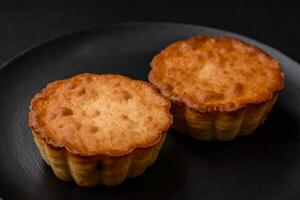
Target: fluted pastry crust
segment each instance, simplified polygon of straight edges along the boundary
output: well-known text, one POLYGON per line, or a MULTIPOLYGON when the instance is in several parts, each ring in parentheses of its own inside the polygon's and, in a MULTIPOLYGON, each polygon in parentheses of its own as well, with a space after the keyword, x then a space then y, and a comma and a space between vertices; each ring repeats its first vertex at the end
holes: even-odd
POLYGON ((141 175, 147 167, 153 164, 157 158, 158 154, 166 136, 165 133, 158 143, 150 147, 141 149, 136 149, 127 155, 116 157, 100 155, 94 156, 80 156, 72 154, 64 148, 53 147, 52 145, 46 143, 44 139, 40 137, 40 135, 33 132, 33 136, 44 161, 50 166, 57 177, 64 181, 74 181, 79 185, 85 187, 90 187, 100 185, 104 185, 111 186, 120 184, 127 178, 132 178, 141 175))
POLYGON ((207 141, 213 140, 226 141, 232 140, 238 136, 251 135, 257 127, 265 121, 268 115, 271 110, 277 99, 277 94, 272 99, 266 102, 259 104, 248 105, 248 106, 235 111, 229 112, 218 112, 202 113, 187 107, 184 104, 180 105, 172 104, 172 112, 174 116, 173 128, 179 131, 190 135, 198 140, 207 141))
POLYGON ((163 95, 171 99, 173 103, 183 103, 190 108, 202 112, 209 112, 213 111, 228 112, 237 110, 250 104, 260 104, 273 98, 273 94, 283 88, 283 82, 284 76, 280 69, 279 63, 261 50, 251 45, 245 43, 237 39, 219 37, 197 36, 190 39, 176 42, 169 46, 160 53, 154 57, 151 63, 152 68, 149 74, 149 81, 156 85, 163 95))

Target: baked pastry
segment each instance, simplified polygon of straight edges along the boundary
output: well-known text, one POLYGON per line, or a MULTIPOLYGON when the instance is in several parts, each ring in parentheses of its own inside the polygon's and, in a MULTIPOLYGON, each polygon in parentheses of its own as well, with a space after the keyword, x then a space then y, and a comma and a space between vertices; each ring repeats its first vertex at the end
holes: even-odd
POLYGON ((259 124, 263 123, 276 100, 278 91, 283 88, 284 82, 284 76, 280 68, 279 63, 263 51, 240 40, 232 38, 203 36, 197 36, 187 40, 175 42, 154 57, 151 63, 151 70, 149 74, 149 79, 160 91, 164 96, 171 99, 172 105, 172 111, 174 118, 173 127, 180 132, 189 134, 194 137, 200 140, 231 140, 238 135, 249 135, 256 129, 259 124))
POLYGON ((151 84, 143 81, 135 80, 119 75, 109 75, 81 74, 65 80, 59 80, 49 84, 31 100, 29 119, 29 125, 32 129, 34 139, 45 162, 51 167, 58 178, 67 181, 74 180, 79 186, 94 186, 99 184, 114 185, 121 183, 126 177, 134 177, 142 174, 146 167, 154 163, 172 122, 172 116, 169 111, 171 102, 162 96, 158 92, 151 84))

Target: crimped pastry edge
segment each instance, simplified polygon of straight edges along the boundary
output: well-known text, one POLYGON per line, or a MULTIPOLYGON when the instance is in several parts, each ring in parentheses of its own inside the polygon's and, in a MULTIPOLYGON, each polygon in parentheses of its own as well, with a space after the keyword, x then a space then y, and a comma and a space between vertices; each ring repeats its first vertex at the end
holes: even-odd
POLYGON ((80 156, 72 153, 63 148, 55 147, 45 142, 45 140, 32 130, 33 137, 36 144, 43 159, 52 169, 57 178, 64 181, 75 181, 77 185, 85 187, 91 187, 101 185, 111 186, 120 184, 127 178, 131 178, 136 177, 142 174, 148 166, 152 165, 156 160, 162 145, 166 137, 166 133, 163 134, 162 137, 158 143, 150 147, 144 148, 137 148, 128 154, 121 156, 109 156, 105 155, 87 156, 80 156))
POLYGON ((272 99, 260 104, 251 104, 246 107, 240 109, 235 111, 229 112, 212 112, 202 113, 192 109, 188 107, 183 104, 172 104, 172 112, 174 117, 173 128, 178 131, 182 133, 187 134, 198 140, 205 141, 217 140, 220 141, 228 141, 232 140, 238 136, 251 135, 255 130, 255 129, 267 119, 269 113, 276 102, 279 94, 274 94, 274 96, 272 99))

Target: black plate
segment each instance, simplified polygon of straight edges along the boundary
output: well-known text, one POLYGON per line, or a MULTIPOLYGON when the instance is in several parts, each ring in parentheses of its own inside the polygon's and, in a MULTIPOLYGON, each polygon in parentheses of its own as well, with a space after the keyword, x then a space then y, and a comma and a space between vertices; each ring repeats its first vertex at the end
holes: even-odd
POLYGON ((186 25, 157 23, 134 23, 109 26, 101 29, 85 31, 60 38, 33 49, 9 63, 0 73, 0 179, 0 197, 7 199, 159 199, 300 199, 300 139, 299 135, 300 125, 300 66, 296 62, 272 48, 245 37, 227 32, 203 27, 186 25), (118 186, 112 187, 81 188, 72 183, 62 182, 55 177, 50 168, 44 164, 33 141, 32 136, 27 124, 28 105, 34 94, 44 87, 46 83, 84 72, 99 73, 121 73, 137 79, 142 79, 146 80, 149 69, 149 62, 154 55, 171 42, 198 34, 219 35, 238 37, 263 49, 280 61, 286 76, 286 87, 280 94, 279 100, 266 123, 257 129, 256 133, 252 136, 239 138, 231 142, 222 143, 218 142, 198 142, 171 130, 158 159, 154 165, 148 168, 141 177, 129 180, 118 186))

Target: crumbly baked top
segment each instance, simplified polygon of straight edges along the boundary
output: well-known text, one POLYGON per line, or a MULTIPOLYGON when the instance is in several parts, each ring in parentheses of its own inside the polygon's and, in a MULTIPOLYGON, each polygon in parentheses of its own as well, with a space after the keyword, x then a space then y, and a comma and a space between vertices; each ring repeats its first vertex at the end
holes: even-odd
POLYGON ((156 85, 163 95, 171 99, 173 103, 182 103, 200 112, 204 112, 219 111, 224 112, 236 110, 249 104, 256 104, 261 103, 272 98, 273 93, 283 88, 284 76, 277 61, 261 50, 237 39, 219 37, 197 36, 190 39, 173 43, 153 58, 151 65, 152 68, 149 75, 149 81, 156 85))
POLYGON ((81 74, 68 79, 55 81, 51 83, 33 98, 30 105, 29 124, 33 131, 41 136, 48 143, 56 147, 65 147, 68 151, 82 156, 101 155, 119 156, 127 154, 137 148, 144 148, 149 147, 159 142, 161 138, 167 131, 172 121, 172 117, 169 111, 170 105, 169 100, 160 95, 156 89, 151 84, 144 81, 134 80, 124 76, 118 75, 109 75, 81 74))

